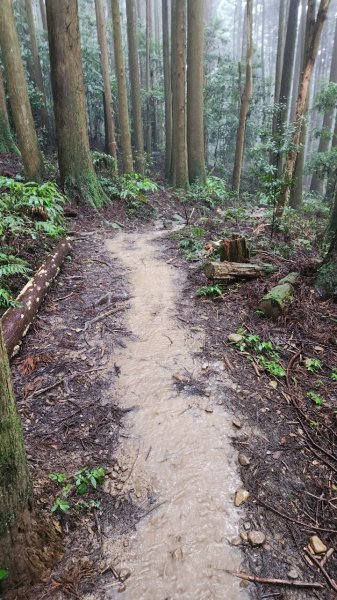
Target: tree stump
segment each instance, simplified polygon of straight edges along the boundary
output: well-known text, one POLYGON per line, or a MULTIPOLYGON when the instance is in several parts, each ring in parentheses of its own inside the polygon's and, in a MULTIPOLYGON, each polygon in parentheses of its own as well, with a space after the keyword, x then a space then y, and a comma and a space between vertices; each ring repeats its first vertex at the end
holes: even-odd
POLYGON ((221 262, 225 262, 248 263, 250 259, 249 249, 247 248, 246 239, 238 235, 233 234, 231 239, 226 239, 222 240, 220 248, 221 248, 220 259, 221 262))

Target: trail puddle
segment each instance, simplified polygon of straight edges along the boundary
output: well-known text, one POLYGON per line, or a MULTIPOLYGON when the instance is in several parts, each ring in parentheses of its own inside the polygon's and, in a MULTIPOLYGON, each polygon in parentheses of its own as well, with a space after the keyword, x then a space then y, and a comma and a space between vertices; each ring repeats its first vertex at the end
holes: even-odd
MULTIPOLYGON (((118 565, 131 571, 124 593, 117 596, 132 600, 235 600, 249 597, 239 586, 239 582, 225 571, 239 568, 240 553, 228 544, 228 539, 238 535, 239 512, 233 507, 233 494, 239 483, 234 452, 230 444, 231 419, 212 397, 208 398, 190 394, 186 391, 178 392, 172 376, 177 373, 197 378, 202 366, 194 356, 202 347, 202 335, 186 330, 176 318, 178 311, 176 303, 184 276, 158 256, 158 249, 154 242, 160 234, 154 233, 134 234, 121 233, 107 243, 108 250, 121 260, 130 284, 131 306, 126 317, 132 336, 126 340, 126 347, 112 357, 112 363, 121 368, 115 392, 123 409, 135 408, 126 419, 126 437, 121 449, 121 463, 126 461, 133 466, 132 471, 124 485, 133 501, 151 512, 119 541, 105 541, 104 555, 112 559, 118 556, 118 565)), ((117 591, 116 586, 105 592, 105 598, 114 598, 117 591)))

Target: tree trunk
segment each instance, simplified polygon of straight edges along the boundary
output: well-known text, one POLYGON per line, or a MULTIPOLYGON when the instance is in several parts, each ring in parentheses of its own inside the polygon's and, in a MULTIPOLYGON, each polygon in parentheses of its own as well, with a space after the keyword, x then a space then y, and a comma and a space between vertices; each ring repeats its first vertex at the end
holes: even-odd
POLYGON ((48 30, 47 24, 46 9, 44 0, 39 0, 40 10, 42 23, 45 34, 47 35, 47 28, 48 30))
POLYGON ((0 69, 0 153, 10 153, 19 154, 18 148, 17 148, 12 135, 9 122, 7 108, 6 100, 1 68, 0 69))
MULTIPOLYGON (((285 40, 285 33, 286 11, 287 0, 280 0, 279 11, 278 35, 277 50, 276 61, 275 76, 274 99, 274 103, 275 105, 279 104, 280 98, 281 81, 283 65, 283 60, 285 40)), ((275 137, 277 128, 277 113, 276 110, 273 116, 272 135, 273 139, 275 137)), ((273 162, 273 157, 271 157, 271 158, 273 162)))
POLYGON ((108 152, 115 160, 114 170, 116 175, 118 170, 117 155, 115 135, 114 114, 113 100, 112 96, 109 64, 108 49, 106 35, 105 18, 103 0, 95 0, 96 17, 98 40, 100 48, 101 67, 103 76, 104 98, 105 117, 106 129, 106 145, 108 152))
POLYGON ((204 6, 203 8, 204 0, 187 0, 188 12, 187 63, 187 138, 189 179, 190 183, 199 181, 201 185, 204 185, 206 178, 204 148, 204 66, 203 60, 204 52, 204 20, 203 16, 204 6))
POLYGON ((133 165, 130 128, 129 123, 128 106, 126 80, 124 63, 121 26, 121 20, 119 0, 111 0, 111 4, 113 27, 114 52, 118 94, 118 101, 119 119, 121 135, 121 143, 123 166, 124 172, 129 173, 133 172, 133 165))
POLYGON ((253 41, 252 37, 253 19, 253 5, 252 0, 247 0, 246 11, 246 79, 240 107, 239 123, 237 133, 236 145, 233 176, 233 189, 238 195, 240 191, 241 176, 243 161, 246 125, 250 102, 252 96, 253 88, 252 60, 253 54, 253 41))
POLYGON ((298 277, 298 273, 293 272, 279 281, 277 285, 272 288, 261 300, 258 306, 258 310, 268 317, 275 318, 279 317, 282 313, 287 304, 288 304, 293 300, 294 290, 294 285, 298 277))
MULTIPOLYGON (((276 116, 275 135, 278 139, 278 145, 282 145, 282 141, 288 120, 288 113, 290 98, 291 86, 295 52, 298 15, 300 0, 290 0, 287 24, 287 27, 283 59, 282 73, 279 98, 280 107, 276 116)), ((277 168, 277 176, 281 178, 284 161, 282 154, 279 153, 274 163, 277 168)))
POLYGON ((239 278, 247 279, 264 276, 269 272, 261 266, 256 264, 231 262, 210 262, 205 264, 204 269, 205 274, 208 279, 215 280, 231 281, 239 278))
MULTIPOLYGON (((328 109, 324 114, 323 122, 318 151, 320 153, 328 151, 331 143, 331 135, 333 132, 333 126, 335 110, 334 107, 328 109)), ((337 20, 335 20, 335 29, 334 40, 330 73, 330 82, 337 83, 337 20)), ((316 172, 314 172, 311 183, 310 191, 320 193, 318 194, 323 194, 324 178, 316 172)))
POLYGON ((81 53, 77 0, 47 0, 46 4, 52 83, 58 152, 58 157, 62 186, 67 194, 95 207, 100 207, 107 200, 94 171, 89 144, 81 53))
POLYGON ((137 16, 135 0, 126 0, 127 24, 128 47, 129 55, 129 73, 131 93, 133 121, 133 127, 135 146, 135 158, 136 170, 140 173, 144 173, 145 168, 144 149, 143 124, 142 115, 141 90, 138 51, 138 31, 137 16))
POLYGON ((152 5, 151 0, 146 0, 146 70, 146 125, 146 150, 149 157, 152 151, 152 125, 151 118, 152 114, 151 107, 151 54, 151 42, 152 26, 151 11, 152 5))
POLYGON ((187 14, 186 7, 186 0, 172 0, 172 23, 171 46, 172 66, 172 126, 173 130, 172 137, 172 155, 170 180, 173 186, 184 188, 188 187, 188 165, 187 148, 186 125, 186 94, 185 90, 186 86, 186 18, 187 14))
POLYGON ((29 34, 30 47, 32 59, 33 74, 35 85, 40 94, 40 101, 41 105, 39 109, 39 113, 42 126, 43 126, 48 134, 50 131, 50 124, 47 105, 40 60, 37 41, 32 5, 32 0, 25 0, 25 8, 28 26, 29 34))
POLYGON ((2 52, 2 57, 5 68, 6 76, 11 107, 24 167, 26 178, 29 180, 41 180, 43 173, 43 162, 28 96, 28 92, 22 60, 11 0, 2 0, 0 26, 0 44, 2 52))
POLYGON ((169 21, 168 0, 162 0, 162 11, 163 33, 163 59, 164 81, 165 109, 165 174, 167 179, 169 179, 171 162, 172 142, 172 100, 171 77, 170 45, 169 34, 169 21))
POLYGON ((220 261, 244 263, 248 263, 250 259, 250 253, 246 243, 246 239, 237 235, 233 234, 232 239, 225 239, 221 241, 220 248, 220 261))
POLYGON ((326 242, 329 242, 329 249, 324 260, 323 264, 320 268, 317 275, 316 284, 322 295, 327 296, 332 296, 337 298, 337 190, 335 190, 334 202, 326 234, 326 242))
MULTIPOLYGON (((326 17, 329 6, 331 0, 321 0, 317 16, 317 18, 312 21, 308 27, 309 31, 307 39, 307 47, 305 51, 305 62, 303 72, 300 83, 298 97, 296 106, 295 129, 292 140, 292 147, 287 156, 284 171, 284 181, 277 199, 276 216, 279 217, 283 215, 288 193, 293 177, 297 154, 297 148, 300 142, 303 118, 306 109, 311 78, 318 50, 321 33, 326 17)), ((308 10, 311 14, 315 14, 315 0, 308 0, 308 10), (311 11, 310 4, 313 6, 311 11)))

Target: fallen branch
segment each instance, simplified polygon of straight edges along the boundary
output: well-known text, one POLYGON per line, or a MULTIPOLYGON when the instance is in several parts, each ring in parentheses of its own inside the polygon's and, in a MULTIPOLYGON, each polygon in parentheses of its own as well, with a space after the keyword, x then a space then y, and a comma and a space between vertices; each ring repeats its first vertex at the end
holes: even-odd
POLYGON ((319 560, 305 548, 304 547, 304 551, 307 556, 315 563, 318 568, 322 573, 329 584, 333 590, 337 592, 337 583, 330 576, 327 572, 326 570, 319 560))
POLYGON ((207 278, 213 280, 221 280, 230 281, 241 278, 246 279, 261 277, 267 274, 271 270, 257 264, 229 262, 210 262, 205 264, 204 271, 207 278))
POLYGON ((327 532, 336 534, 337 530, 336 529, 324 528, 317 526, 305 523, 299 520, 289 516, 279 511, 266 503, 259 498, 258 498, 256 502, 268 510, 273 512, 282 518, 289 521, 297 524, 303 527, 308 530, 313 530, 327 532))
POLYGON ((289 586, 298 587, 306 589, 324 589, 324 585, 320 583, 316 582, 307 582, 286 580, 274 578, 265 578, 256 576, 248 575, 241 573, 230 571, 226 571, 234 576, 244 580, 256 583, 289 586))
POLYGON ((5 344, 8 355, 12 357, 18 353, 22 339, 27 332, 48 290, 52 282, 59 272, 61 266, 71 249, 71 245, 67 239, 63 238, 59 243, 53 253, 48 256, 46 260, 33 277, 26 285, 20 293, 16 300, 20 305, 8 309, 4 314, 1 320, 5 344))

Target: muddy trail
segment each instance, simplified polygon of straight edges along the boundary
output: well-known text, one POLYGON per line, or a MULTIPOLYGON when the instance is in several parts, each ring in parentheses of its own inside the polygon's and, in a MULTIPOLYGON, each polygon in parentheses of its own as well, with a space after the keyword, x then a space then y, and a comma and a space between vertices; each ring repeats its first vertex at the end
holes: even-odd
MULTIPOLYGON (((143 505, 150 501, 149 515, 124 540, 119 540, 119 564, 132 573, 125 585, 119 588, 127 599, 181 598, 216 599, 236 599, 239 593, 239 583, 225 571, 239 567, 240 555, 227 542, 238 530, 238 513, 233 504, 233 495, 239 484, 234 451, 229 441, 231 418, 219 407, 210 387, 206 397, 191 393, 189 385, 178 386, 197 379, 203 366, 200 357, 204 342, 202 331, 189 331, 177 318, 178 302, 183 276, 160 255, 158 243, 162 234, 157 232, 139 234, 121 233, 105 243, 108 251, 121 262, 128 280, 131 295, 130 308, 126 316, 126 325, 131 334, 124 349, 111 357, 119 376, 114 392, 122 409, 130 412, 125 424, 126 437, 119 449, 121 463, 134 465, 125 484, 135 503, 143 505)), ((113 559, 116 554, 116 543, 112 528, 103 549, 104 557, 113 559)))

